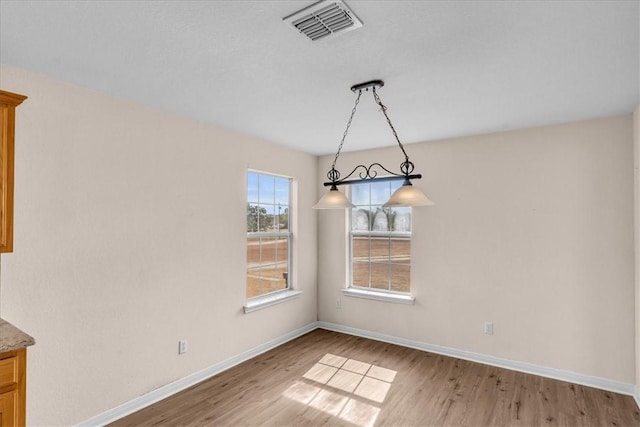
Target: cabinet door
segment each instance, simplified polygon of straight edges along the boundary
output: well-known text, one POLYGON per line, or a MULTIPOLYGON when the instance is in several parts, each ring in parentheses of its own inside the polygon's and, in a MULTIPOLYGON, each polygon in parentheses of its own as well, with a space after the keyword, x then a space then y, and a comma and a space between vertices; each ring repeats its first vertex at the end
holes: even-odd
POLYGON ((16 395, 16 391, 12 391, 0 394, 0 427, 12 427, 17 425, 17 410, 16 406, 17 402, 16 395))
POLYGON ((12 252, 13 248, 13 201, 14 149, 15 127, 15 108, 27 98, 25 96, 0 90, 0 252, 12 252))
POLYGON ((0 106, 0 252, 12 252, 12 247, 13 192, 13 178, 14 122, 14 108, 5 104, 0 106))

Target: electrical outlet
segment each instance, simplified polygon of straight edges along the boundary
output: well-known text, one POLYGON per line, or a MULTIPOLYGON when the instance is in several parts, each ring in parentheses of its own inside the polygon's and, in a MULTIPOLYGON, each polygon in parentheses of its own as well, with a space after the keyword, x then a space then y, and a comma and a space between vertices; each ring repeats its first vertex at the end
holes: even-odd
POLYGON ((179 341, 179 349, 178 354, 182 354, 186 353, 188 348, 188 344, 186 339, 184 339, 179 341))
POLYGON ((493 335, 494 331, 494 327, 492 322, 485 322, 484 325, 484 333, 488 335, 493 335))
POLYGON ((338 298, 336 300, 336 309, 341 309, 341 300, 342 299, 338 298))

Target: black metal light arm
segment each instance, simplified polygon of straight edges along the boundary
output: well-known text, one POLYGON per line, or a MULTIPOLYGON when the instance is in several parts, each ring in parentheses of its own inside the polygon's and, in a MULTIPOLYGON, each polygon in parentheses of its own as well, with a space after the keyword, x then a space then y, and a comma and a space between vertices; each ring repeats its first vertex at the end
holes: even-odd
POLYGON ((374 181, 378 182, 387 181, 405 180, 410 179, 421 179, 422 175, 420 174, 410 174, 413 170, 413 164, 410 162, 405 168, 405 162, 401 165, 402 175, 389 170, 379 163, 376 162, 368 166, 362 165, 357 166, 347 175, 343 178, 339 180, 339 172, 334 169, 330 170, 327 176, 330 181, 324 182, 324 186, 342 185, 355 183, 365 181, 374 181), (374 168, 374 166, 381 169, 391 175, 379 177, 378 172, 374 168), (359 178, 349 180, 359 169, 361 171, 357 174, 359 178), (338 177, 332 172, 338 172, 338 177))
POLYGON ((331 186, 348 185, 356 183, 361 183, 365 181, 385 182, 392 181, 418 179, 422 178, 422 174, 414 174, 410 175, 406 175, 388 176, 372 178, 345 180, 336 181, 334 182, 330 181, 322 183, 325 186, 331 186))

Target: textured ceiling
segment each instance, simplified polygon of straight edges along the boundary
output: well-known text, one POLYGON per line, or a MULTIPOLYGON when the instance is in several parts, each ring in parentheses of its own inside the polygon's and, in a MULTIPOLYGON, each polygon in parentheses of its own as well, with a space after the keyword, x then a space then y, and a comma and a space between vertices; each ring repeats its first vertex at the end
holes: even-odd
MULTIPOLYGON (((314 1, 62 1, 0 1, 0 63, 40 73, 78 85, 253 135, 315 154, 328 154, 336 150, 355 97, 349 88, 352 84, 380 78, 387 84, 379 91, 403 143, 549 124, 631 112, 640 102, 640 1, 481 1, 346 1, 365 26, 334 38, 311 43, 282 22, 282 18, 314 1)), ((369 94, 363 98, 344 151, 393 145, 392 136, 369 94)))

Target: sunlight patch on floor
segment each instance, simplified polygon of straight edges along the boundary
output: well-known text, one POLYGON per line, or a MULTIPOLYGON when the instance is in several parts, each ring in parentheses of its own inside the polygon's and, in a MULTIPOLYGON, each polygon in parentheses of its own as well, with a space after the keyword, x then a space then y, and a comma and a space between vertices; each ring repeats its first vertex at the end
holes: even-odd
POLYGON ((303 379, 304 378, 317 382, 321 384, 326 384, 334 375, 339 369, 319 363, 317 363, 303 375, 303 379))
POLYGON ((364 362, 327 353, 303 375, 303 379, 308 381, 295 381, 288 389, 284 391, 283 396, 341 419, 347 422, 363 427, 373 426, 380 412, 380 407, 376 405, 384 402, 397 373, 396 371, 364 362))
POLYGON ((342 390, 348 393, 352 393, 356 388, 359 384, 363 377, 362 375, 340 369, 334 375, 327 384, 332 387, 342 390))
POLYGON ((322 411, 334 416, 339 416, 339 415, 349 400, 349 398, 332 392, 328 390, 321 390, 309 405, 314 408, 322 411))
POLYGON ((304 382, 296 381, 288 389, 284 391, 283 395, 290 399, 306 405, 309 405, 314 398, 322 390, 318 387, 312 386, 304 382))

